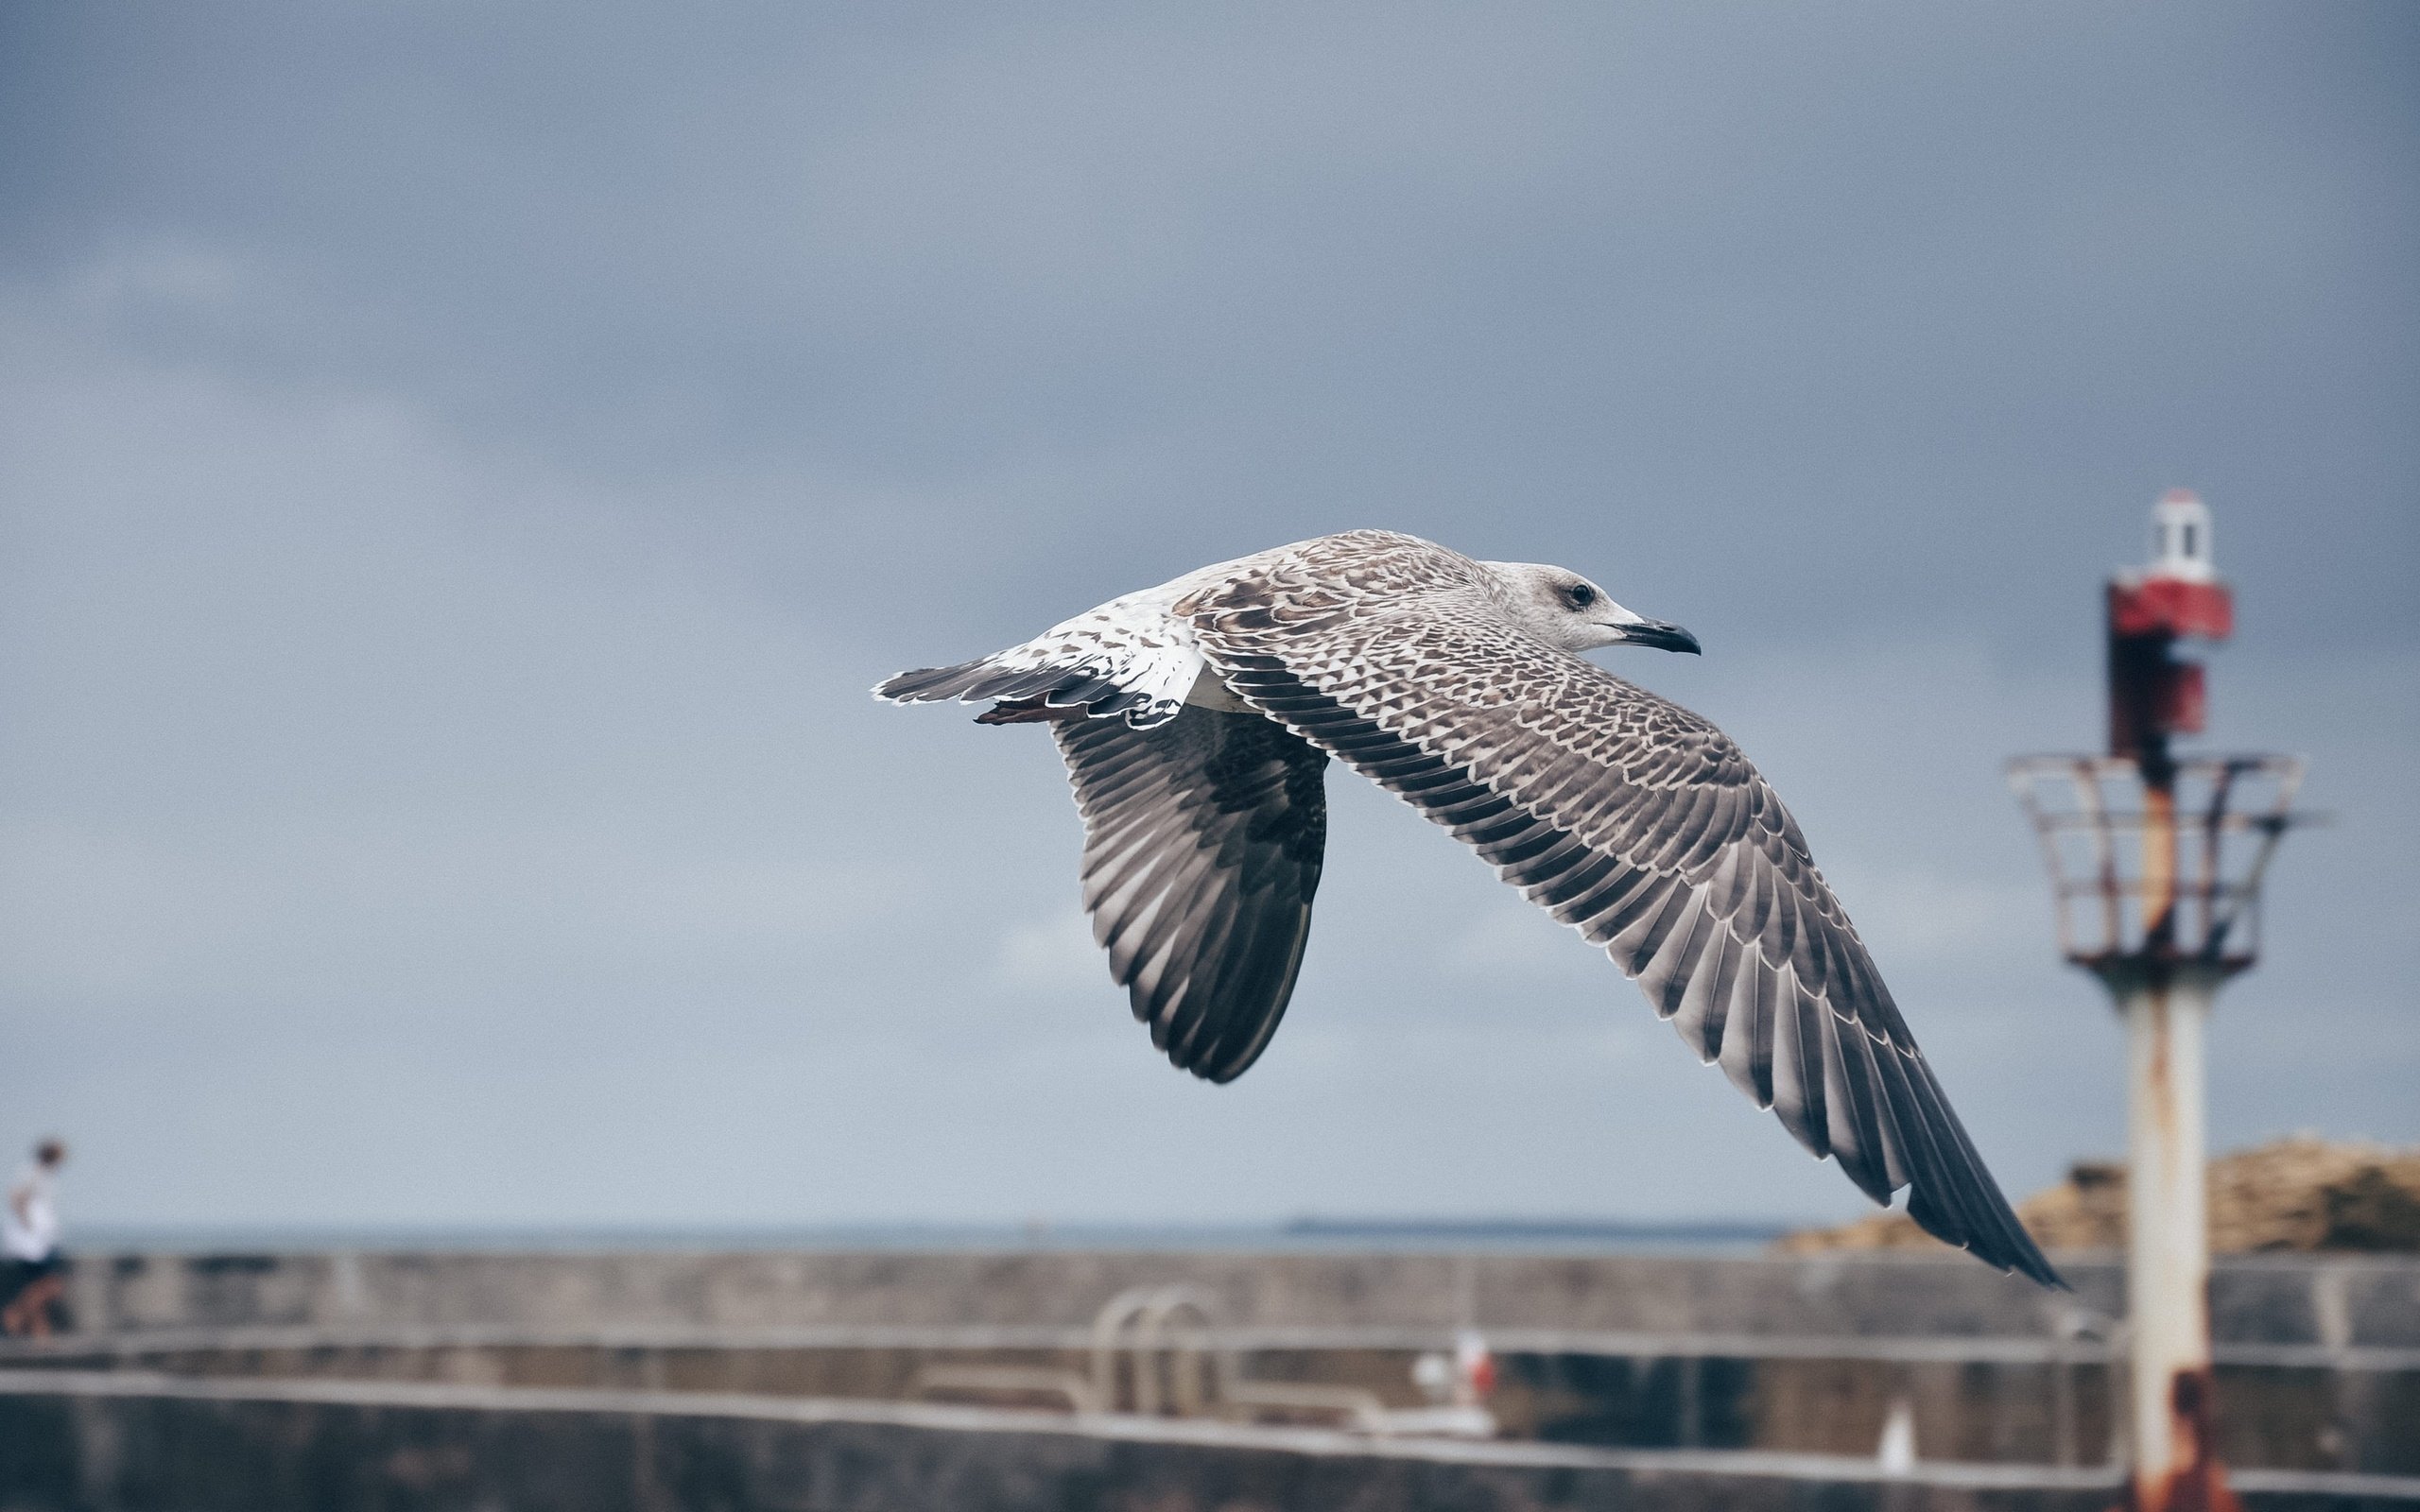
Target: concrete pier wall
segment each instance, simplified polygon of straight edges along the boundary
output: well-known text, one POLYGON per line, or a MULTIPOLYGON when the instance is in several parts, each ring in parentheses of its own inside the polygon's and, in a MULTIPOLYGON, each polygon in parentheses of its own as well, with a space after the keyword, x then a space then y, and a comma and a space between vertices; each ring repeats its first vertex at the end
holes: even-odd
MULTIPOLYGON (((78 1335, 43 1352, 0 1348, 0 1363, 229 1378, 418 1381, 902 1400, 925 1364, 975 1359, 1080 1368, 1089 1320, 1106 1298, 1132 1286, 1186 1285, 1211 1297, 1222 1344, 1249 1351, 1257 1375, 1365 1388, 1392 1406, 1416 1405, 1409 1363, 1468 1324, 1484 1330, 1503 1367, 1494 1405, 1509 1435, 1536 1440, 1610 1446, 1868 1453, 1894 1402, 1910 1403, 1928 1457, 2080 1466, 2110 1459, 2122 1277, 2107 1261, 2069 1261, 2074 1294, 2049 1293, 1955 1257, 1834 1256, 1796 1259, 1415 1254, 1028 1252, 123 1254, 79 1257, 72 1280, 78 1335)), ((2238 1464, 2420 1473, 2420 1263, 2293 1258, 2222 1262, 2213 1284, 2223 1447, 2238 1464)))
MULTIPOLYGON (((518 1512, 698 1512, 808 1508, 830 1512, 1548 1512, 1614 1506, 1647 1512, 2101 1512, 2117 1489, 2108 1472, 1933 1466, 1888 1478, 1868 1463, 1810 1457, 1629 1453, 1508 1444, 1377 1444, 1331 1433, 1131 1418, 1064 1419, 1002 1410, 400 1386, 280 1386, 0 1374, 0 1485, 11 1512, 413 1512, 508 1506, 518 1512)), ((2420 1482, 2269 1475, 2241 1485, 2249 1512, 2411 1512, 2420 1482)))
MULTIPOLYGON (((1571 1335, 1562 1347, 1500 1350, 1491 1407, 1506 1437, 1571 1444, 1870 1455, 1894 1405, 1910 1409, 1916 1443, 1927 1459, 2079 1466, 2110 1462, 2117 1368, 2105 1358, 2056 1361, 1674 1354, 1571 1335)), ((382 1338, 318 1336, 298 1330, 155 1331, 147 1333, 0 1351, 0 1366, 67 1370, 118 1370, 216 1380, 372 1381, 889 1400, 914 1400, 921 1367, 979 1362, 1085 1374, 1091 1361, 1080 1337, 940 1330, 888 1339, 860 1333, 544 1339, 431 1331, 382 1338)), ((2420 1351, 2410 1351, 2401 1370, 2222 1366, 2218 1369, 2220 1452, 2230 1464, 2420 1475, 2420 1351)), ((1241 1354, 1253 1379, 1358 1388, 1393 1410, 1424 1406, 1411 1371, 1418 1350, 1381 1341, 1334 1337, 1312 1348, 1260 1341, 1241 1354)))
MULTIPOLYGON (((1954 1255, 1716 1259, 1638 1256, 1013 1251, 959 1252, 86 1254, 75 1261, 70 1299, 82 1331, 285 1324, 321 1328, 477 1325, 556 1332, 613 1325, 758 1329, 810 1325, 1084 1325, 1105 1298, 1129 1286, 1184 1284, 1209 1294, 1226 1326, 1392 1327, 1858 1338, 2078 1338, 2103 1332, 2122 1313, 2122 1270, 2111 1261, 2068 1259, 2073 1293, 2047 1292, 1954 1255)), ((2221 1261, 2212 1283, 2215 1336, 2221 1342, 2341 1348, 2420 1348, 2420 1261, 2295 1258, 2221 1261)))

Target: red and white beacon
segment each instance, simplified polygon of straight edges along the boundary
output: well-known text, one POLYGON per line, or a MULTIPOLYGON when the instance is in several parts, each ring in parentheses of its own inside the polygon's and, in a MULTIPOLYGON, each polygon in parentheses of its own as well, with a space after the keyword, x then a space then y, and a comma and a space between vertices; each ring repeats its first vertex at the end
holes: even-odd
POLYGON ((2174 641, 2187 637, 2224 641, 2232 632, 2232 591, 2218 578, 2213 561, 2210 510, 2195 493, 2180 489, 2168 491, 2152 509, 2152 561, 2144 570, 2120 573, 2109 581, 2107 594, 2111 755, 2158 768, 2167 765, 2169 736, 2202 732, 2206 721, 2206 690, 2203 666, 2172 656, 2174 641))

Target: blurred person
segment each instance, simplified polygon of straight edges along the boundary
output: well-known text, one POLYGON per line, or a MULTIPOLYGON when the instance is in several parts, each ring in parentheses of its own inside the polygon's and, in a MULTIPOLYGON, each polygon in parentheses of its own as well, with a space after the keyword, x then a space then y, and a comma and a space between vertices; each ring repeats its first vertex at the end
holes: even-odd
POLYGON ((55 1193, 56 1177, 66 1157, 66 1146, 58 1139, 45 1139, 35 1147, 32 1160, 9 1190, 5 1208, 0 1210, 0 1334, 43 1338, 51 1332, 51 1311, 65 1294, 55 1193))

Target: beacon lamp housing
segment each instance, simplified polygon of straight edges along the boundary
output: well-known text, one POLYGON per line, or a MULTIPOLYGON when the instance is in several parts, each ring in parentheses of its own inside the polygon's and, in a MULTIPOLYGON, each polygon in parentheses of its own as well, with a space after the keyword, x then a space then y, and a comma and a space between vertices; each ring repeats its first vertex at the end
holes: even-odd
POLYGON ((2232 593, 2217 575, 2212 556, 2213 528, 2207 506, 2190 490, 2173 490, 2153 507, 2152 527, 2152 560, 2144 570, 2119 574, 2106 585, 2110 753, 2115 758, 2145 764, 2154 781, 2169 763, 2168 740, 2172 735, 2201 733, 2207 724, 2207 690, 2203 667, 2173 656, 2174 643, 2183 638, 2225 641, 2233 631, 2232 593))

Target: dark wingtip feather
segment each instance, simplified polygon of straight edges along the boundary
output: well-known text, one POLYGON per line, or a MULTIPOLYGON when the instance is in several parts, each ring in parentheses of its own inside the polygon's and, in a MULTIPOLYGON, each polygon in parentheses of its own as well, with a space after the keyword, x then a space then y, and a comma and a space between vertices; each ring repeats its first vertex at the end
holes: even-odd
MULTIPOLYGON (((2011 1225, 2015 1236, 1979 1236, 1958 1246, 2003 1273, 2020 1274, 2048 1289, 2073 1292, 2073 1287, 2051 1263, 2011 1213, 2011 1225)), ((1950 1228, 1929 1192, 1911 1189, 1906 1210, 1909 1216, 1927 1232, 1943 1238, 1943 1228, 1950 1228)))

